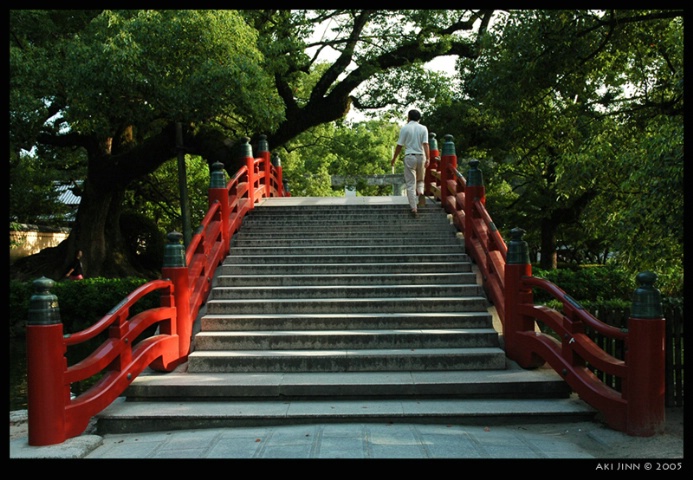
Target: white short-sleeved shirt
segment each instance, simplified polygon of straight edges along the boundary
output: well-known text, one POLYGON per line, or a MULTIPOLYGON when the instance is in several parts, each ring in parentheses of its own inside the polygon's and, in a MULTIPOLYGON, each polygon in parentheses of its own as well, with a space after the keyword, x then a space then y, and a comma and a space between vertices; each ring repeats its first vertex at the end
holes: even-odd
POLYGON ((403 146, 405 154, 424 154, 423 144, 429 142, 428 137, 428 130, 426 126, 422 125, 417 121, 411 120, 406 125, 401 128, 397 144, 403 146))

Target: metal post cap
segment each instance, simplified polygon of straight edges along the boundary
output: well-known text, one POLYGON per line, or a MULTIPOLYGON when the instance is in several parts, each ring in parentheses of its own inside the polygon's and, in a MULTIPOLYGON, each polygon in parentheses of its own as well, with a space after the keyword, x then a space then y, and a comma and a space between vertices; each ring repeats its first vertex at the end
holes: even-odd
POLYGON ((209 166, 211 170, 210 177, 210 188, 226 188, 226 178, 224 170, 224 164, 218 161, 209 166))
POLYGON ((436 133, 430 133, 429 136, 429 146, 430 150, 438 150, 438 146, 436 137, 436 133))
POLYGON ((445 138, 445 141, 443 145, 443 149, 442 154, 443 156, 448 155, 456 155, 454 142, 453 141, 453 136, 450 134, 446 134, 444 138, 445 138))
POLYGON ((520 228, 513 228, 510 233, 511 240, 508 243, 508 248, 506 258, 506 264, 521 264, 525 265, 530 263, 529 259, 528 246, 526 242, 521 239, 526 232, 526 231, 520 228))
POLYGON ((661 318, 663 314, 660 291, 653 286, 657 279, 657 275, 652 272, 647 271, 637 274, 636 279, 639 285, 635 290, 632 297, 631 318, 661 318))
POLYGON ((262 133, 259 137, 258 146, 258 151, 261 152, 269 151, 269 148, 267 140, 267 135, 263 134, 262 133))
POLYGON ((28 316, 27 325, 47 325, 60 324, 61 320, 57 296, 51 294, 49 290, 55 285, 54 281, 44 276, 32 282, 36 293, 31 297, 28 312, 28 316))
POLYGON ((179 232, 171 232, 167 234, 167 243, 164 248, 164 254, 163 267, 185 267, 185 249, 182 243, 183 235, 179 232))
POLYGON ((242 155, 244 158, 253 157, 252 148, 250 144, 249 143, 250 139, 248 137, 244 137, 241 141, 242 141, 241 149, 242 155))
POLYGON ((474 186, 483 186, 483 176, 481 171, 478 167, 480 162, 478 159, 471 159, 468 163, 470 167, 467 174, 467 181, 466 185, 471 187, 474 186))

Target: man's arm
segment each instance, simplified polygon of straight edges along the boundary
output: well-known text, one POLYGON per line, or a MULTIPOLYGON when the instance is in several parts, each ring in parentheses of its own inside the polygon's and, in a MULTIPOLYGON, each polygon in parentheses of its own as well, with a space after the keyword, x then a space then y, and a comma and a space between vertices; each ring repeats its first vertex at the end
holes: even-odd
POLYGON ((402 145, 397 144, 391 162, 391 166, 395 166, 394 165, 402 149, 402 145))

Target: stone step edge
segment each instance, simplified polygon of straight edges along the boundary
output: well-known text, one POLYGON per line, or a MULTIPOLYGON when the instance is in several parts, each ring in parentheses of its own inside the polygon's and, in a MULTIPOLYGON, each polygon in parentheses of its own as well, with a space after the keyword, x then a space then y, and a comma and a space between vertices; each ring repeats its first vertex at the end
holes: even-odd
POLYGON ((355 349, 343 348, 331 350, 322 349, 318 350, 213 350, 197 350, 190 353, 188 357, 189 361, 194 359, 213 358, 253 357, 258 358, 297 358, 304 357, 313 359, 317 358, 334 357, 398 357, 449 356, 504 355, 504 351, 498 347, 469 347, 467 348, 424 348, 416 349, 406 348, 396 349, 392 348, 380 349, 355 349))
POLYGON ((200 331, 196 336, 242 337, 243 336, 263 336, 272 337, 297 335, 314 337, 322 335, 325 336, 335 336, 356 337, 368 335, 412 335, 479 335, 498 334, 494 328, 440 328, 432 327, 430 328, 381 329, 369 329, 365 328, 351 329, 322 330, 295 330, 291 329, 285 330, 274 330, 270 331, 264 330, 220 331, 200 331))
POLYGON ((349 422, 386 422, 447 423, 484 425, 513 424, 559 421, 563 422, 593 420, 596 414, 594 409, 576 398, 542 400, 472 399, 447 399, 323 400, 271 401, 265 400, 251 401, 127 402, 122 396, 97 415, 97 433, 101 435, 108 434, 243 426, 349 422))

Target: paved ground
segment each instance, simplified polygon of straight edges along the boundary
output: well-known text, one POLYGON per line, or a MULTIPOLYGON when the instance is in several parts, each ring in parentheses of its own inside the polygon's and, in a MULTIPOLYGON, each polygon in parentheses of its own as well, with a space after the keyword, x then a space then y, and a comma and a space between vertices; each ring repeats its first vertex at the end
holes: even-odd
POLYGON ((667 410, 666 425, 662 433, 651 437, 633 437, 611 430, 596 422, 494 426, 395 424, 317 424, 294 426, 230 428, 105 435, 101 436, 89 432, 56 446, 34 447, 28 445, 25 410, 10 414, 10 458, 76 459, 341 459, 576 459, 587 462, 588 468, 606 470, 608 466, 635 465, 643 471, 647 465, 666 465, 674 469, 683 464, 683 408, 667 410))
MULTIPOLYGON (((296 426, 226 428, 96 436, 93 429, 55 446, 35 447, 28 445, 26 411, 10 412, 10 459, 442 459, 511 460, 573 460, 588 470, 641 470, 680 471, 684 469, 683 408, 667 409, 665 426, 660 434, 650 437, 633 437, 610 429, 597 422, 487 426, 400 424, 315 424, 296 426)), ((309 198, 287 198, 273 200, 278 205, 316 202, 309 198)), ((337 197, 329 203, 368 203, 361 197, 337 197)), ((406 197, 382 197, 384 202, 406 205, 406 197)), ((575 463, 570 463, 571 471, 575 469, 575 463)))

